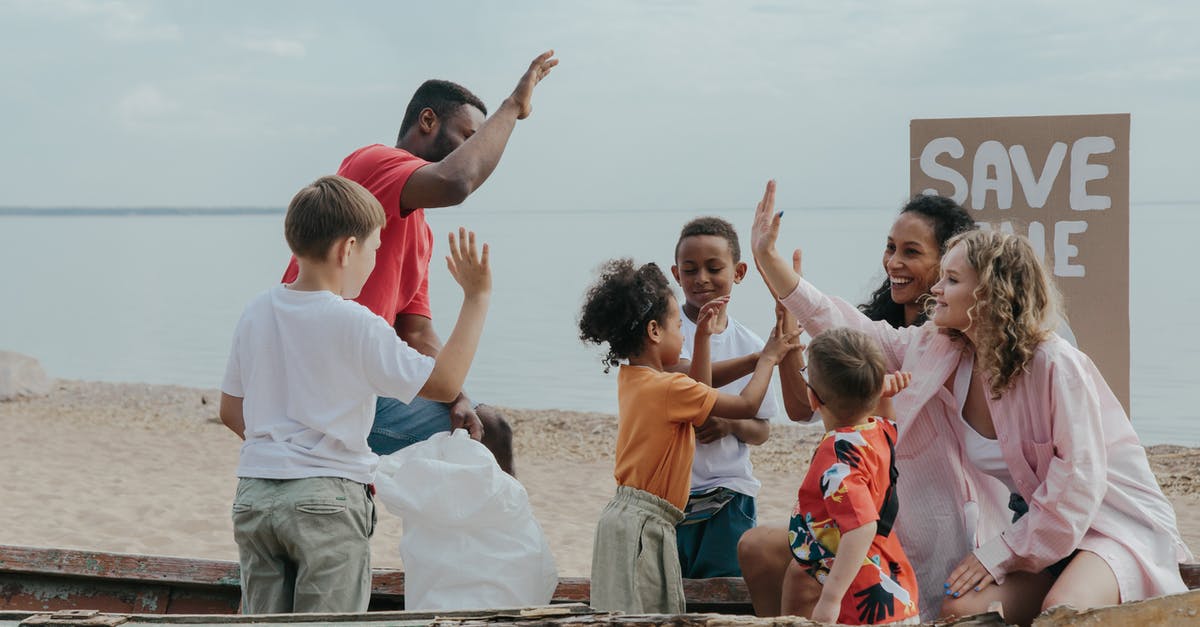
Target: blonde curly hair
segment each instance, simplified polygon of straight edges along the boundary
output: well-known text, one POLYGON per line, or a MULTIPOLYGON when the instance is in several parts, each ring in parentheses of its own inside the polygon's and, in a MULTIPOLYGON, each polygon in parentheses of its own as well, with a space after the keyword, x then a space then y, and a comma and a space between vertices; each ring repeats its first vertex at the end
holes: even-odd
MULTIPOLYGON (((1061 296, 1045 267, 1025 237, 994 230, 975 230, 958 235, 947 241, 946 252, 962 245, 968 263, 977 274, 978 284, 974 290, 975 303, 968 311, 975 339, 978 362, 989 382, 993 399, 997 399, 1014 384, 1019 374, 1025 370, 1040 343, 1048 339, 1064 316, 1061 296)), ((949 334, 961 338, 961 332, 950 329, 949 334)))

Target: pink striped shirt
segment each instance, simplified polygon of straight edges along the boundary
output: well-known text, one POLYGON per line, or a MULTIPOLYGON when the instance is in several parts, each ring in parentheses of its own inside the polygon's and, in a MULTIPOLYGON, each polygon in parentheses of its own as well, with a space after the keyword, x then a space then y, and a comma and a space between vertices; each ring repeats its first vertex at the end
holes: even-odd
POLYGON ((919 578, 923 618, 939 615, 944 580, 970 549, 999 583, 1011 571, 1039 572, 1080 548, 1096 552, 1114 569, 1124 602, 1186 590, 1177 563, 1193 559, 1177 530, 1174 510, 1162 493, 1125 412, 1089 358, 1057 336, 1041 344, 1025 371, 999 399, 987 399, 997 437, 1016 487, 1029 506, 1029 513, 1013 524, 1007 506, 1008 492, 1001 482, 978 471, 965 457, 960 402, 945 385, 963 359, 975 359, 969 348, 940 332, 933 323, 898 329, 869 319, 847 302, 826 296, 802 278, 794 291, 781 301, 812 334, 847 325, 876 337, 883 349, 889 370, 913 371, 912 385, 893 399, 899 432, 896 451, 900 510, 895 528, 919 578))

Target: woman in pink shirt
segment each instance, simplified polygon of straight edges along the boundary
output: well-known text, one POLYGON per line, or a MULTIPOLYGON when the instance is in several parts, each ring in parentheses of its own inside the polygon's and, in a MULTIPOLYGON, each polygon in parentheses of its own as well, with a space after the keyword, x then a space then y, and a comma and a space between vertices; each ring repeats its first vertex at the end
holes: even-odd
POLYGON ((917 572, 924 604, 932 588, 944 590, 943 616, 980 613, 999 600, 1008 621, 1026 624, 1042 609, 1062 604, 1086 608, 1184 591, 1177 564, 1192 558, 1177 531, 1174 512, 1160 490, 1127 415, 1089 358, 1052 332, 1059 321, 1058 295, 1047 273, 1026 239, 997 232, 969 231, 952 239, 942 260, 942 278, 932 289, 935 303, 930 324, 897 329, 868 319, 846 302, 826 296, 796 274, 775 248, 782 213, 774 213, 774 182, 769 183, 755 214, 752 249, 766 281, 810 333, 847 325, 872 334, 884 349, 889 369, 914 372, 912 385, 894 399, 897 420, 900 510, 895 528, 917 572), (1017 510, 1028 511, 1004 525, 1010 491, 1017 510))

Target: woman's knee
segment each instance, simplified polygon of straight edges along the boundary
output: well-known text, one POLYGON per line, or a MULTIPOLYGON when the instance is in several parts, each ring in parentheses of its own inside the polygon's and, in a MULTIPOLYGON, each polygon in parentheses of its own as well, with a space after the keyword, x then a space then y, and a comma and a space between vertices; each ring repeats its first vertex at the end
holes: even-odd
POLYGON ((970 595, 956 598, 951 596, 946 596, 942 603, 940 616, 943 618, 951 618, 971 616, 986 611, 986 606, 981 607, 980 603, 970 595))
POLYGON ((755 527, 742 534, 737 546, 738 560, 745 579, 767 578, 777 582, 781 581, 788 565, 792 560, 790 551, 787 544, 787 530, 770 527, 755 527))
POLYGON ((744 574, 749 570, 756 574, 769 543, 770 535, 767 528, 756 527, 746 531, 739 540, 737 546, 737 554, 739 563, 744 574))
POLYGON ((1096 607, 1115 605, 1121 602, 1119 584, 1113 571, 1106 561, 1091 551, 1081 550, 1075 556, 1047 592, 1041 607, 1043 611, 1061 605, 1069 605, 1081 610, 1096 607))

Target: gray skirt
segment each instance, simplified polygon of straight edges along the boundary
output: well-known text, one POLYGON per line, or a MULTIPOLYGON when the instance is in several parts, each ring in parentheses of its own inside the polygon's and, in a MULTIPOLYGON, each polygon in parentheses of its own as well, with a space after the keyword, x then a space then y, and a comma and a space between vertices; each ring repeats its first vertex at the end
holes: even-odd
POLYGON ((683 512, 669 502, 645 491, 627 486, 619 486, 615 495, 603 511, 596 528, 592 560, 590 605, 597 610, 642 614, 649 613, 678 614, 685 612, 685 602, 674 526, 683 519, 683 512))

